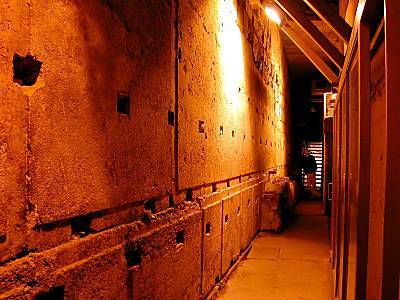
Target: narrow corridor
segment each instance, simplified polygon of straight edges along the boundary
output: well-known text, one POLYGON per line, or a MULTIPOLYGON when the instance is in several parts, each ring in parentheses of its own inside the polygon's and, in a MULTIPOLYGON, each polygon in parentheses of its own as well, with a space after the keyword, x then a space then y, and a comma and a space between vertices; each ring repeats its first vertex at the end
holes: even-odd
POLYGON ((400 117, 399 85, 400 79, 400 0, 19 0, 0 0, 0 300, 71 300, 105 299, 128 300, 158 299, 173 300, 249 299, 400 300, 400 181, 400 117), (315 201, 300 201, 312 196, 315 201))
POLYGON ((298 216, 294 217, 290 225, 282 234, 262 233, 257 237, 247 258, 241 262, 231 276, 226 285, 217 299, 283 299, 287 300, 294 299, 319 299, 324 300, 333 299, 332 280, 332 274, 329 261, 328 226, 327 218, 318 214, 318 203, 308 202, 302 202, 298 208, 298 216))

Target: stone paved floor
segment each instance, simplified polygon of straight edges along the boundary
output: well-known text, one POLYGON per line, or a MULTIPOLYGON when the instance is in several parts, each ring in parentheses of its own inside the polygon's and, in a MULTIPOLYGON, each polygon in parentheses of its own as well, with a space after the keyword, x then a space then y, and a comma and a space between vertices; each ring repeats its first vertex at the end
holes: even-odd
POLYGON ((293 299, 316 300, 328 300, 333 299, 332 276, 329 260, 328 227, 327 218, 320 215, 316 203, 300 203, 298 216, 293 217, 292 222, 282 234, 262 233, 257 237, 247 258, 242 261, 232 275, 224 288, 218 295, 218 299, 244 299, 289 300, 293 299))

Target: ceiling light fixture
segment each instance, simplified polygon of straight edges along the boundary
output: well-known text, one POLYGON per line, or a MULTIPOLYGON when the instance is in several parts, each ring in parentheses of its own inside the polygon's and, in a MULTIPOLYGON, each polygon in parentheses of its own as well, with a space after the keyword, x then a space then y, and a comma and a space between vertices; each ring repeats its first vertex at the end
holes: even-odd
POLYGON ((281 26, 282 22, 282 20, 281 18, 272 5, 269 5, 265 7, 265 12, 268 17, 269 18, 275 23, 281 26))

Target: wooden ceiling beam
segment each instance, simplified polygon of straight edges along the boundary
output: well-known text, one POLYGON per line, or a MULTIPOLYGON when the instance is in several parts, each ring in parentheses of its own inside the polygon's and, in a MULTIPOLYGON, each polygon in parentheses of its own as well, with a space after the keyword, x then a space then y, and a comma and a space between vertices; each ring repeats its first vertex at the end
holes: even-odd
POLYGON ((349 43, 352 29, 348 23, 336 12, 333 9, 327 2, 319 0, 302 0, 331 28, 347 45, 349 43))
POLYGON ((297 31, 288 25, 286 25, 280 29, 293 41, 293 42, 304 54, 314 65, 323 75, 330 83, 338 83, 338 75, 321 59, 317 53, 313 50, 311 45, 300 38, 300 36, 297 31))
POLYGON ((298 3, 296 1, 298 0, 275 0, 276 3, 297 23, 317 44, 321 49, 332 61, 339 69, 342 69, 344 61, 344 57, 339 51, 319 30, 308 18, 304 13, 298 3))

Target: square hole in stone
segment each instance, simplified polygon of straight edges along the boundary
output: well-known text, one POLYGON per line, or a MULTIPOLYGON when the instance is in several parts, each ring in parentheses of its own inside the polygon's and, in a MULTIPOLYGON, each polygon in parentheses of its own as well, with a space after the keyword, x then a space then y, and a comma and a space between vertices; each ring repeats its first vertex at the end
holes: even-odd
POLYGON ((53 288, 46 292, 39 293, 34 299, 37 300, 62 300, 64 299, 65 287, 63 286, 58 286, 54 288, 53 288))
POLYGON ((236 134, 234 129, 233 131, 232 129, 232 138, 235 138, 235 134, 236 134))
POLYGON ((170 195, 169 196, 169 208, 174 208, 175 207, 174 198, 172 194, 170 195))
POLYGON ((212 224, 208 223, 206 225, 206 234, 210 234, 211 232, 211 225, 212 224))
POLYGON ((80 237, 83 237, 87 235, 92 232, 91 227, 92 220, 92 216, 90 215, 81 215, 83 216, 78 216, 72 219, 71 220, 71 230, 73 235, 76 235, 80 237))
POLYGON ((123 93, 119 93, 117 97, 117 112, 121 114, 128 115, 130 114, 130 99, 129 95, 123 93))
POLYGON ((177 232, 176 237, 176 243, 179 244, 183 244, 185 240, 185 233, 182 229, 182 231, 177 232))
POLYGON ((172 111, 168 111, 168 125, 173 126, 175 125, 175 119, 174 112, 172 111))
POLYGON ((13 81, 18 84, 22 86, 33 86, 36 82, 41 70, 42 62, 41 62, 31 55, 28 55, 24 57, 14 53, 13 62, 13 81))
POLYGON ((229 220, 229 216, 227 215, 225 215, 224 222, 225 220, 225 224, 227 224, 229 220))
POLYGON ((144 205, 144 209, 146 210, 150 210, 151 212, 151 213, 155 214, 156 212, 156 200, 157 199, 154 198, 150 199, 146 201, 145 201, 144 205))
POLYGON ((224 134, 224 130, 223 126, 220 126, 220 129, 219 134, 222 135, 224 134))
POLYGON ((215 284, 218 284, 220 281, 220 277, 218 274, 215 279, 215 284))
POLYGON ((188 201, 192 201, 193 199, 193 191, 190 187, 190 189, 187 189, 186 194, 185 200, 188 201))
POLYGON ((140 266, 141 262, 141 253, 140 249, 136 248, 130 250, 128 249, 125 250, 125 257, 128 267, 140 266))
POLYGON ((217 192, 217 185, 218 184, 214 183, 212 185, 212 190, 213 194, 215 192, 217 192))
POLYGON ((199 132, 200 134, 204 134, 205 132, 205 122, 201 120, 199 120, 199 132))

